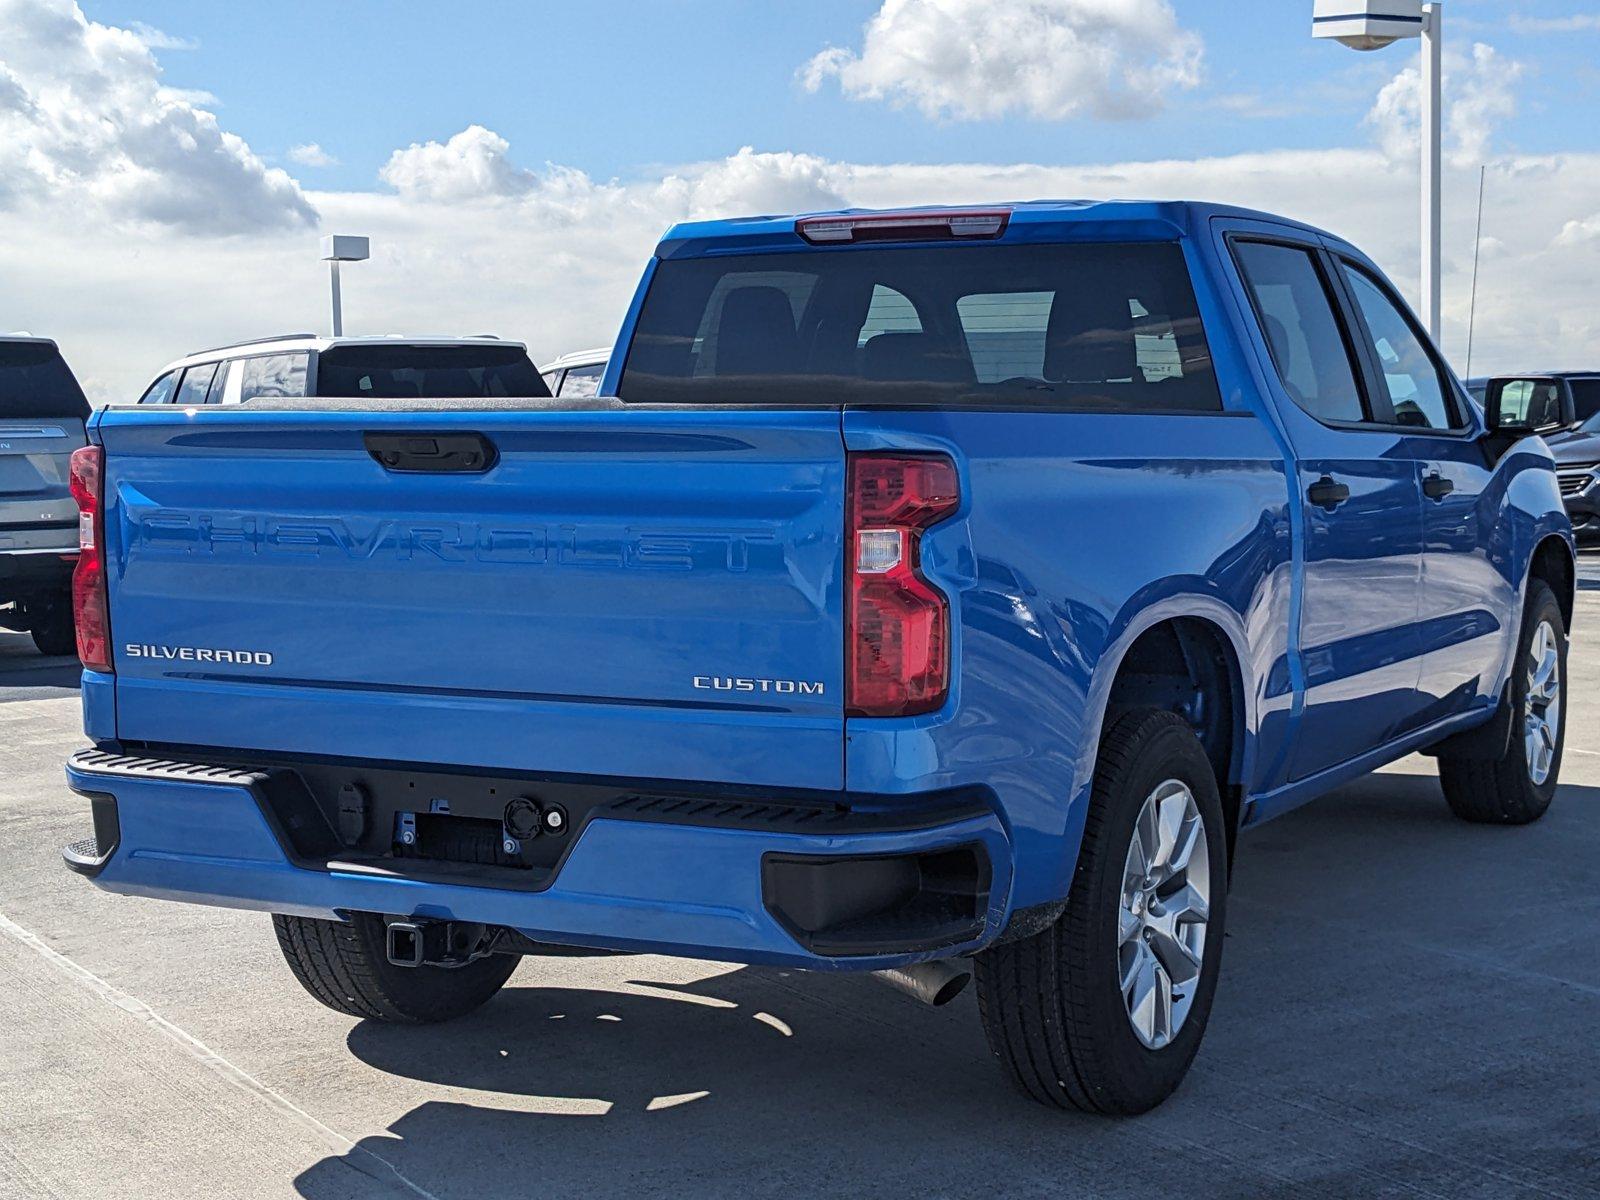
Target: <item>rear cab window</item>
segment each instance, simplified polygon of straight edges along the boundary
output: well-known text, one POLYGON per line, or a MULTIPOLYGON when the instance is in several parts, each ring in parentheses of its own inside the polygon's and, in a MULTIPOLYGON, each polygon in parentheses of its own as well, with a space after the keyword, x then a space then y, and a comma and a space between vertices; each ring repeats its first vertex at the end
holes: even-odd
POLYGON ((56 346, 48 341, 0 340, 0 420, 26 419, 86 419, 90 414, 90 406, 79 384, 56 346))
POLYGON ((641 308, 617 393, 628 403, 939 405, 1015 408, 1092 408, 1119 411, 1219 411, 1221 400, 1182 249, 1176 242, 862 248, 661 261, 641 308))
POLYGON ((492 346, 355 344, 334 346, 318 355, 317 394, 324 397, 367 398, 423 398, 550 397, 550 390, 522 347, 512 345, 492 346))

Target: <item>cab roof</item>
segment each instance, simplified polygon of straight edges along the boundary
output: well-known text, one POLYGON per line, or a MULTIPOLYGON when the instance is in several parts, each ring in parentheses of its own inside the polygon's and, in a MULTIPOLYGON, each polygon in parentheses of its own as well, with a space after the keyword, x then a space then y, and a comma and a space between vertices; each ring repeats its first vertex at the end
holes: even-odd
POLYGON ((793 249, 812 246, 796 232, 798 221, 831 218, 842 219, 896 215, 952 215, 1006 211, 1009 222, 995 244, 1048 241, 1056 237, 1066 240, 1169 240, 1193 234, 1214 217, 1270 222, 1320 236, 1334 236, 1312 226, 1282 216, 1235 206, 1195 201, 1110 200, 1059 199, 956 206, 914 206, 890 209, 857 208, 800 214, 756 216, 680 223, 670 228, 657 248, 657 258, 685 257, 736 250, 793 249))

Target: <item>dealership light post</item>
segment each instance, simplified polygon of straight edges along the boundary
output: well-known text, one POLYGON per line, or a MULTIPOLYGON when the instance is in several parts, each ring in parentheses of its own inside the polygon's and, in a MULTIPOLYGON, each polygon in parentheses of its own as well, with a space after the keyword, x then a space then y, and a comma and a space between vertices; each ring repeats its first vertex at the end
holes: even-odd
POLYGON ((1436 343, 1439 337, 1441 277, 1441 204, 1442 174, 1441 71, 1442 9, 1439 3, 1423 3, 1419 0, 1314 0, 1313 37, 1334 39, 1351 48, 1363 51, 1380 49, 1402 39, 1421 38, 1421 144, 1422 166, 1421 214, 1421 310, 1429 333, 1436 343))
POLYGON ((369 238, 360 236, 340 235, 328 235, 323 237, 321 259, 330 263, 332 332, 335 337, 342 336, 343 331, 340 277, 340 263, 364 261, 369 258, 369 238))

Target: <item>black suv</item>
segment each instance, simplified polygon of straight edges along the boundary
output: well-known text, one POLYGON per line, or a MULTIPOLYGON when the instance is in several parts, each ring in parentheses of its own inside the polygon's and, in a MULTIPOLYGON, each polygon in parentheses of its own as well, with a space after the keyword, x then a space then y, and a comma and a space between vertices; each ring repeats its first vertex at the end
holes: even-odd
POLYGON ((53 340, 21 335, 0 335, 0 628, 30 633, 42 654, 63 655, 76 653, 70 579, 78 556, 78 509, 69 489, 69 463, 72 451, 86 444, 85 422, 91 407, 53 340))

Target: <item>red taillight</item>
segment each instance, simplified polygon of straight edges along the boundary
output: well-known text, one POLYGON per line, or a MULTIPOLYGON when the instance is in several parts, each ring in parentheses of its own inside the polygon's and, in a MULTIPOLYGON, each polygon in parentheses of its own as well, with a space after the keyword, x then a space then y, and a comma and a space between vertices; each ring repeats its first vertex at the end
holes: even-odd
POLYGON ((959 483, 953 462, 943 456, 849 455, 849 505, 850 553, 847 648, 847 714, 854 716, 907 716, 936 710, 948 693, 950 668, 950 616, 948 598, 924 578, 919 570, 921 531, 953 514, 959 506, 959 483))
POLYGON ((79 555, 73 578, 73 602, 79 658, 87 669, 112 672, 106 580, 104 562, 103 475, 103 449, 92 445, 80 448, 71 455, 69 482, 71 493, 79 508, 79 555))

